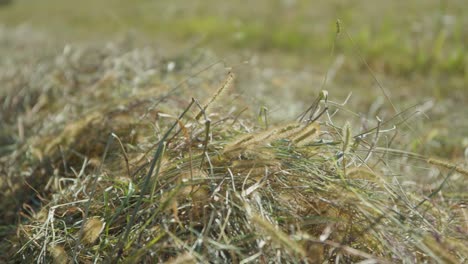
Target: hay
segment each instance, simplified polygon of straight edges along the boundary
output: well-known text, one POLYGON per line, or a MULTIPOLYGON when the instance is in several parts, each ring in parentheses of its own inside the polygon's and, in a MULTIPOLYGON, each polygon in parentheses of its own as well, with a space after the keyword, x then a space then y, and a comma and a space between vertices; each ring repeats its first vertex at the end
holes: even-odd
MULTIPOLYGON (((402 189, 400 183, 387 176, 389 168, 367 166, 381 158, 376 148, 369 150, 367 140, 354 141, 350 124, 341 129, 321 118, 311 122, 291 122, 287 124, 274 124, 266 129, 256 124, 255 118, 246 114, 240 117, 228 110, 232 107, 244 108, 243 102, 232 101, 232 94, 226 92, 219 96, 215 89, 227 75, 214 77, 211 91, 200 91, 198 100, 209 102, 199 109, 187 90, 180 90, 180 80, 174 81, 171 89, 161 83, 167 73, 159 63, 163 60, 147 49, 132 49, 112 45, 90 49, 70 46, 54 58, 49 73, 42 76, 51 83, 33 86, 13 103, 5 104, 10 114, 21 116, 26 127, 23 140, 1 157, 2 170, 6 176, 1 182, 2 246, 11 260, 16 262, 63 263, 74 261, 81 263, 122 261, 126 263, 145 262, 193 263, 200 262, 260 262, 321 263, 329 261, 356 262, 365 260, 382 263, 405 262, 462 262, 468 258, 466 240, 466 209, 455 201, 420 203, 425 197, 402 189), (220 107, 208 107, 215 99, 220 107)), ((2 103, 14 93, 15 85, 10 82, 11 87, 1 95, 2 103)), ((15 121, 4 116, 9 131, 14 131, 15 121)), ((174 76, 190 76, 182 70, 174 76)), ((196 87, 188 79, 182 85, 196 87)))

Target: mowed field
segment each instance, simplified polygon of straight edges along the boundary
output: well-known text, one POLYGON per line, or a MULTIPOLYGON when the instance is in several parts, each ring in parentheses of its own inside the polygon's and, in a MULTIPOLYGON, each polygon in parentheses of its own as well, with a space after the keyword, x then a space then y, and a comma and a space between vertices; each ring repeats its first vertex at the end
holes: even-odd
MULTIPOLYGON (((350 3, 343 1, 330 1, 326 4, 303 1, 257 1, 253 4, 241 3, 219 3, 215 1, 131 1, 82 1, 78 6, 65 1, 48 0, 44 2, 18 1, 0 10, 1 22, 7 27, 28 25, 41 32, 49 32, 48 41, 63 44, 71 42, 106 41, 125 37, 142 45, 150 43, 168 57, 184 54, 200 46, 215 51, 217 58, 225 61, 228 67, 235 67, 240 71, 251 72, 257 66, 252 64, 259 61, 261 67, 296 72, 296 76, 311 74, 316 82, 298 87, 285 86, 280 88, 292 94, 294 103, 307 103, 319 89, 328 70, 334 73, 328 81, 326 89, 335 96, 335 100, 346 98, 349 92, 353 92, 351 103, 355 103, 354 111, 366 113, 369 107, 382 93, 375 85, 374 73, 399 110, 424 101, 432 101, 440 110, 432 113, 425 122, 431 126, 418 133, 435 134, 436 143, 423 145, 441 145, 456 149, 433 151, 433 155, 456 157, 460 155, 465 143, 451 139, 463 140, 463 130, 468 127, 463 107, 468 95, 466 88, 467 76, 467 18, 463 16, 466 6, 462 1, 412 1, 408 3, 384 3, 380 1, 357 1, 350 3), (336 20, 341 20, 341 32, 336 35, 336 20)), ((272 86, 270 94, 276 94, 272 86)), ((264 93, 261 98, 270 97, 264 93)), ((292 74, 286 78, 296 77, 292 74)))
POLYGON ((462 1, 311 1, 295 0, 273 1, 132 1, 104 0, 100 1, 16 0, 0 5, 0 217, 1 246, 11 262, 146 262, 260 262, 264 261, 321 263, 328 261, 347 263, 356 261, 460 263, 468 262, 468 212, 467 206, 468 121, 468 6, 462 1))

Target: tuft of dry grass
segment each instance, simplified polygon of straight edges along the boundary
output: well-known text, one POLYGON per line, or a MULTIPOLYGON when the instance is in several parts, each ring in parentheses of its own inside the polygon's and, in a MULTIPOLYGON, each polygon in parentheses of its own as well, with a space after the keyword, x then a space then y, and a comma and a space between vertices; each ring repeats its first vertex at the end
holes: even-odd
POLYGON ((47 74, 22 76, 27 80, 33 76, 42 81, 20 94, 14 94, 18 84, 10 82, 0 96, 8 115, 3 116, 8 137, 14 138, 14 148, 5 151, 0 160, 5 177, 1 182, 2 236, 1 245, 10 261, 47 263, 94 262, 152 263, 157 262, 182 263, 226 262, 243 263, 254 262, 305 263, 341 262, 346 263, 365 261, 374 263, 417 262, 457 263, 467 260, 467 215, 463 194, 445 186, 463 184, 466 169, 433 160, 428 162, 448 168, 451 172, 432 171, 439 184, 429 190, 413 187, 403 179, 425 158, 390 149, 385 129, 378 126, 356 137, 351 125, 332 120, 335 113, 343 108, 335 107, 322 95, 315 101, 322 114, 306 121, 275 122, 267 126, 258 123, 254 115, 241 111, 248 105, 237 96, 232 73, 218 73, 213 67, 194 75, 196 65, 190 57, 177 71, 169 72, 158 56, 150 50, 114 43, 105 47, 66 47, 62 53, 42 62, 51 64, 47 74), (11 115, 20 116, 24 126, 22 137, 16 137, 16 121, 11 115), (197 101, 207 101, 202 107, 197 101))

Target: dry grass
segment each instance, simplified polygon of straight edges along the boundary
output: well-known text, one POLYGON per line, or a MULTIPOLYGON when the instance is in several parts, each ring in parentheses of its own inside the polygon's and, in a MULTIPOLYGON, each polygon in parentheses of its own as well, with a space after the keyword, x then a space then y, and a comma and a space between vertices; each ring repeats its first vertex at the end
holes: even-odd
POLYGON ((10 80, 0 95, 2 111, 2 154, 0 161, 2 175, 0 205, 2 211, 1 248, 5 250, 4 261, 49 263, 138 262, 148 263, 263 262, 293 263, 354 262, 386 263, 405 262, 463 263, 467 261, 468 214, 465 195, 461 189, 446 186, 463 186, 467 176, 465 168, 434 160, 428 162, 446 168, 440 172, 427 163, 428 158, 390 149, 385 121, 356 137, 351 125, 333 123, 332 113, 342 108, 332 104, 323 91, 303 120, 269 124, 266 112, 262 112, 263 121, 242 110, 249 105, 237 95, 233 76, 206 67, 196 54, 187 57, 179 69, 173 69, 151 49, 133 48, 121 43, 111 43, 107 46, 83 47, 67 46, 63 52, 40 60, 39 65, 46 65, 42 72, 35 68, 16 68, 15 82, 2 75, 2 80, 10 80), (429 191, 404 181, 421 163, 437 181, 429 191))

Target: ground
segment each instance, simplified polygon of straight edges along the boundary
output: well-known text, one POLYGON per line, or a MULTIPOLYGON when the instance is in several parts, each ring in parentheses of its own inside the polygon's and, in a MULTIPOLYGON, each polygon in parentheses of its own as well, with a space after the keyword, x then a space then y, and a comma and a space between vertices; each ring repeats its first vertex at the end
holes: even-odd
POLYGON ((54 261, 58 263, 114 260, 133 261, 202 262, 213 259, 224 262, 275 260, 296 262, 351 261, 371 259, 383 262, 467 262, 468 219, 466 189, 468 153, 468 61, 467 6, 461 1, 329 1, 317 4, 307 1, 256 1, 252 3, 210 1, 83 1, 79 4, 54 0, 35 1, 17 0, 0 4, 0 52, 1 108, 0 155, 2 228, 3 246, 13 262, 54 261))

